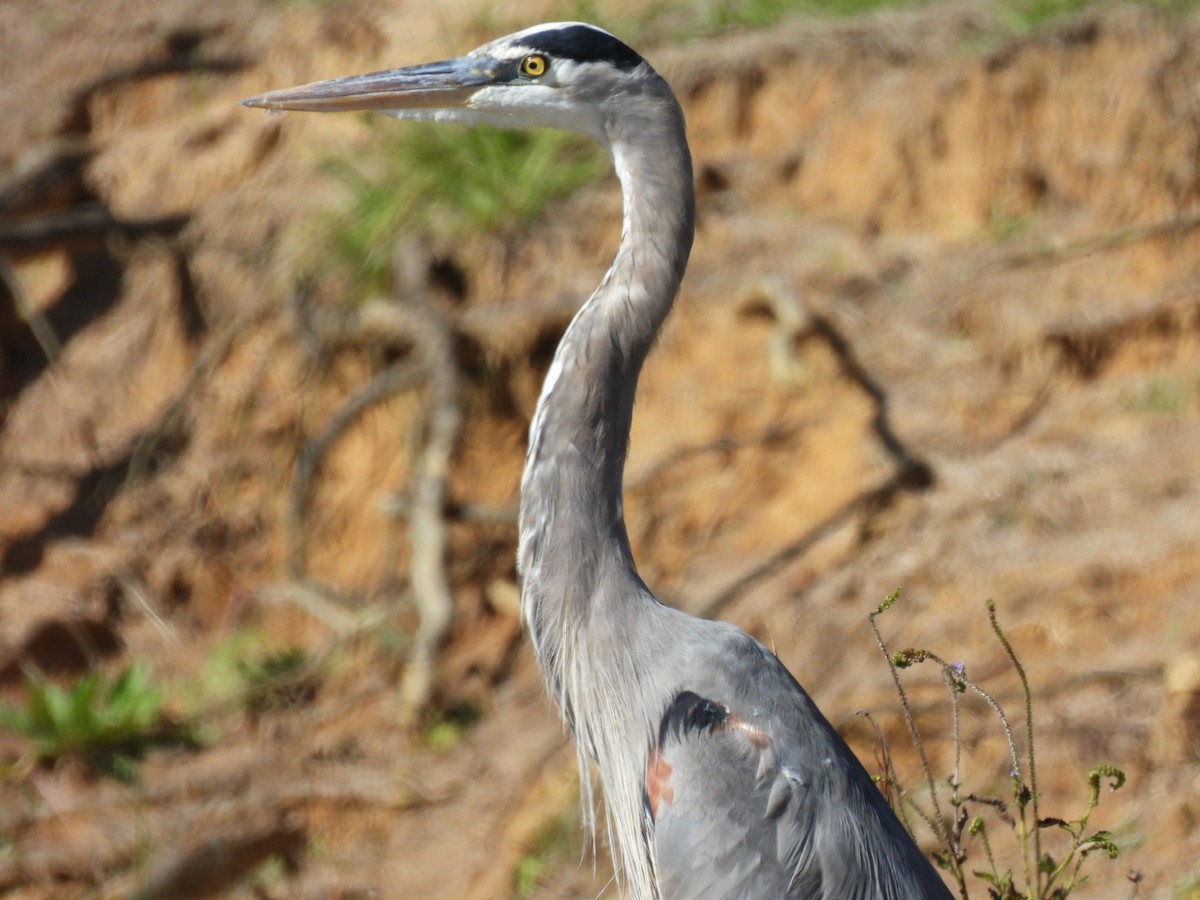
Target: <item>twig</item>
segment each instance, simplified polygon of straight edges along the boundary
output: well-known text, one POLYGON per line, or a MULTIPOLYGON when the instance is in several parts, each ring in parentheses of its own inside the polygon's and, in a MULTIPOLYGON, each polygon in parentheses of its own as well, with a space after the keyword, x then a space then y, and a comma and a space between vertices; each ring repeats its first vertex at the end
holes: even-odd
POLYGON ((954 756, 951 781, 956 800, 961 782, 961 757, 962 753, 961 734, 961 720, 959 698, 961 681, 955 676, 962 675, 961 671, 956 670, 953 676, 949 670, 943 669, 943 678, 947 686, 952 712, 952 731, 954 756))
POLYGON ((17 218, 0 218, 0 248, 30 252, 57 247, 65 243, 104 237, 113 237, 134 241, 149 238, 175 238, 188 221, 188 216, 178 215, 140 220, 125 220, 116 218, 107 207, 100 203, 84 203, 64 210, 17 218))
POLYGON ((39 199, 56 192, 56 188, 65 181, 75 188, 82 183, 82 169, 94 154, 95 150, 90 141, 84 139, 55 138, 31 147, 20 154, 7 173, 0 174, 0 214, 8 215, 16 208, 28 207, 39 199))
MULTIPOLYGON (((401 717, 411 723, 432 696, 436 654, 452 622, 453 602, 445 564, 447 536, 445 487, 461 430, 460 376, 455 349, 456 328, 427 300, 427 263, 422 252, 412 244, 398 248, 396 266, 397 299, 366 303, 352 320, 336 322, 321 339, 338 340, 349 336, 382 338, 410 349, 411 355, 385 369, 347 400, 323 429, 307 441, 296 458, 290 490, 287 527, 289 568, 294 578, 302 578, 305 568, 304 527, 312 481, 323 457, 351 424, 371 406, 423 380, 427 386, 423 443, 414 460, 407 499, 390 498, 387 513, 408 515, 411 556, 409 577, 419 622, 399 689, 401 717)), ((305 318, 305 329, 315 333, 317 324, 305 318)))
POLYGON ((125 597, 135 603, 162 637, 172 646, 180 646, 182 642, 178 631, 172 624, 161 617, 153 608, 146 596, 148 589, 146 585, 140 578, 126 574, 117 574, 115 578, 125 597))
POLYGON ((283 584, 267 586, 258 592, 260 599, 270 602, 289 602, 301 608, 323 622, 341 638, 348 638, 374 627, 383 621, 386 614, 383 607, 376 605, 360 607, 354 612, 349 612, 333 598, 328 590, 309 579, 296 579, 283 584))
POLYGON ((868 622, 891 673, 896 690, 900 700, 904 719, 920 761, 921 767, 934 811, 934 821, 929 823, 934 832, 947 847, 953 846, 949 829, 941 809, 934 780, 926 752, 914 719, 906 693, 890 653, 876 623, 876 618, 888 609, 899 599, 900 591, 897 587, 868 617, 868 622))
POLYGON ((61 354, 61 343, 41 311, 32 307, 27 303, 19 280, 6 259, 0 255, 0 278, 12 299, 16 312, 24 321, 30 333, 37 342, 48 362, 53 365, 57 363, 61 354))
POLYGON ((854 715, 864 717, 872 727, 875 737, 881 749, 882 757, 879 761, 883 771, 881 776, 884 786, 884 794, 890 806, 899 811, 906 830, 911 834, 912 828, 903 804, 895 801, 904 793, 891 757, 890 750, 886 737, 872 714, 865 710, 858 710, 854 715), (897 793, 897 798, 893 799, 892 792, 893 787, 897 793))
POLYGON ((800 557, 820 541, 832 534, 860 513, 866 517, 888 507, 899 493, 909 490, 904 471, 896 471, 881 483, 860 493, 796 540, 765 559, 757 562, 748 568, 733 581, 720 589, 688 611, 700 617, 711 618, 760 581, 779 572, 787 565, 800 557))
POLYGON ((1189 330, 1200 331, 1200 303, 1192 296, 1183 301, 1163 302, 1116 318, 1076 327, 1060 327, 1046 334, 1045 342, 1058 350, 1061 356, 1061 364, 1082 379, 1089 380, 1099 375, 1108 361, 1126 342, 1139 338, 1165 338, 1189 330))
POLYGON ((942 668, 943 673, 953 673, 951 677, 980 696, 996 713, 1000 721, 1008 742, 1014 771, 1019 771, 1019 757, 1011 724, 1007 716, 1000 705, 992 695, 966 675, 965 669, 958 665, 952 665, 936 654, 927 650, 901 650, 888 661, 898 668, 930 660, 942 668))
POLYGON ((827 344, 837 359, 843 375, 870 397, 875 409, 872 419, 872 429, 888 454, 895 460, 904 487, 910 490, 921 490, 931 487, 936 480, 932 467, 904 444, 896 433, 891 423, 890 400, 882 385, 866 368, 851 342, 828 316, 809 308, 784 279, 776 277, 761 284, 756 294, 770 309, 777 323, 777 329, 772 339, 771 354, 773 368, 784 377, 795 380, 796 363, 788 364, 779 357, 782 352, 793 358, 795 343, 809 337, 822 340, 827 344))
POLYGON ((387 312, 408 332, 428 385, 424 440, 413 466, 410 487, 409 535, 411 546, 410 582, 420 622, 399 688, 402 718, 411 723, 432 697, 437 652, 451 625, 454 601, 444 564, 448 531, 444 514, 446 486, 462 427, 460 380, 453 327, 427 299, 427 266, 422 252, 413 243, 401 246, 396 261, 397 285, 406 290, 410 302, 403 308, 388 305, 387 312))
POLYGON ((763 448, 786 441, 796 435, 803 428, 800 422, 773 423, 756 433, 742 437, 726 436, 702 443, 680 447, 657 461, 647 469, 627 476, 624 485, 627 494, 651 487, 656 479, 688 458, 709 454, 731 454, 747 448, 763 448))
MULTIPOLYGON (((1041 864, 1042 856, 1041 852, 1039 798, 1035 757, 1033 714, 1032 709, 1032 695, 1026 673, 1001 627, 998 622, 995 601, 990 599, 986 603, 989 621, 993 630, 1017 672, 1022 688, 1024 698, 1026 733, 1026 750, 1029 775, 1029 788, 1033 813, 1034 871, 1036 895, 1040 897, 1042 893, 1043 874, 1041 864)), ((1023 838, 1025 816, 1023 806, 1021 812, 1022 827, 1019 832, 1023 838)), ((1029 883, 1029 874, 1027 870, 1027 883, 1029 883)))
POLYGON ((775 324, 768 346, 768 363, 772 376, 778 381, 795 384, 802 381, 805 371, 796 354, 796 345, 805 336, 812 333, 812 320, 808 310, 796 292, 782 276, 774 274, 767 276, 749 290, 739 304, 742 309, 749 311, 753 309, 754 301, 760 302, 767 307, 775 324))
POLYGON ((312 481, 326 454, 345 432, 367 409, 413 386, 417 379, 418 369, 410 360, 402 360, 377 374, 363 387, 350 396, 320 431, 305 442, 297 456, 289 488, 288 512, 285 526, 288 548, 287 554, 289 574, 294 578, 303 580, 306 570, 305 537, 305 524, 312 481))
POLYGON ((1147 239, 1178 234, 1200 227, 1200 210, 1193 210, 1156 222, 1123 226, 1103 233, 1088 236, 1056 246, 1023 249, 1004 256, 1000 261, 1000 265, 1013 268, 1059 262, 1063 260, 1118 248, 1147 239))

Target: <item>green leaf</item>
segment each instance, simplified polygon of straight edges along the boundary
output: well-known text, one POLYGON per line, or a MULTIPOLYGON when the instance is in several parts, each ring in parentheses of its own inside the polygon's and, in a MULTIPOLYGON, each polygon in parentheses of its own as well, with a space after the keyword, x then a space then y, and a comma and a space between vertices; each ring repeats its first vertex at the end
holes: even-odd
POLYGON ((73 734, 83 736, 90 728, 94 718, 93 704, 100 686, 98 678, 92 674, 80 680, 74 687, 63 691, 61 695, 65 702, 65 719, 60 723, 61 727, 73 734))
POLYGON ((1068 832, 1074 838, 1078 837, 1078 833, 1079 829, 1076 823, 1072 823, 1057 817, 1046 817, 1038 820, 1037 825, 1038 829, 1044 829, 1052 827, 1058 827, 1068 832))
POLYGON ((160 713, 164 694, 152 684, 149 669, 135 664, 109 680, 95 673, 83 676, 73 684, 61 687, 33 673, 26 675, 24 709, 8 708, 3 718, 4 727, 28 739, 40 761, 52 762, 67 756, 79 757, 98 771, 125 779, 132 778, 134 760, 146 748, 164 741, 192 742, 188 729, 165 724, 160 713))
MULTIPOLYGON (((52 684, 46 683, 43 698, 43 706, 46 716, 46 724, 57 729, 70 731, 72 727, 74 706, 71 695, 52 684)), ((79 689, 86 694, 93 689, 90 676, 79 681, 79 689)))
POLYGON ((1095 851, 1104 851, 1112 860, 1119 857, 1119 847, 1111 838, 1108 832, 1098 832, 1080 843, 1079 850, 1082 856, 1086 857, 1095 851))
POLYGON ((1101 778, 1108 778, 1110 791, 1119 790, 1126 782, 1126 774, 1121 770, 1111 765, 1103 764, 1092 768, 1089 773, 1088 780, 1093 789, 1098 789, 1101 778))

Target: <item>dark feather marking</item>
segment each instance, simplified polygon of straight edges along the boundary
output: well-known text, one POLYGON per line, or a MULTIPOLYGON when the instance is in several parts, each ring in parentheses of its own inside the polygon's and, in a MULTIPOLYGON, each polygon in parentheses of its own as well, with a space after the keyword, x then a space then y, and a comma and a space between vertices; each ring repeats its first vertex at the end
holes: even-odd
POLYGON ((645 61, 640 55, 618 39, 600 30, 583 25, 571 25, 566 27, 537 33, 528 37, 528 45, 544 52, 550 56, 580 62, 606 62, 621 70, 632 70, 645 61))
POLYGON ((740 721, 733 717, 725 706, 689 691, 685 691, 678 694, 667 708, 660 725, 657 747, 651 750, 644 783, 644 803, 652 818, 657 820, 660 802, 673 803, 675 790, 668 783, 674 768, 663 757, 662 751, 669 738, 681 739, 692 733, 715 733, 727 730, 730 725, 740 721))
POLYGON ((681 739, 691 732, 708 732, 722 730, 730 723, 731 715, 729 709, 722 704, 702 697, 690 691, 685 691, 678 694, 668 707, 660 724, 658 745, 661 749, 670 737, 681 739))

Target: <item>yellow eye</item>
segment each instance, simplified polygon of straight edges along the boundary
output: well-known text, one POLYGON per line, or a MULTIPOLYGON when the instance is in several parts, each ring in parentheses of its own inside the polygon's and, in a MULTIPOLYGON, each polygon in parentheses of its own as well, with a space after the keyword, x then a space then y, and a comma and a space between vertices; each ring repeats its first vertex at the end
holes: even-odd
POLYGON ((535 54, 525 57, 520 64, 520 69, 521 73, 527 76, 536 78, 541 76, 547 71, 547 61, 544 56, 535 54))

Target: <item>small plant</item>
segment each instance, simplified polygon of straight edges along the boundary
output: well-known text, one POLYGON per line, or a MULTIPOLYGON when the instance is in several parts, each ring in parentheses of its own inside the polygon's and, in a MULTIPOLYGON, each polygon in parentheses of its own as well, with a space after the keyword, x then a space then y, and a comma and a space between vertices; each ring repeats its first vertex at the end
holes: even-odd
POLYGON ((133 762, 148 749, 156 745, 195 744, 194 738, 186 727, 170 721, 163 713, 164 694, 153 684, 148 668, 133 664, 112 679, 93 673, 64 688, 32 672, 26 674, 24 706, 0 706, 0 727, 28 739, 37 761, 50 764, 65 758, 75 758, 85 763, 95 771, 124 780, 133 779, 133 762))
POLYGON ((912 648, 890 653, 876 623, 877 617, 892 607, 900 597, 897 589, 869 617, 870 626, 892 674, 910 736, 919 758, 931 808, 927 811, 900 785, 881 734, 883 773, 878 780, 896 792, 894 804, 907 824, 910 811, 922 819, 942 844, 933 857, 939 866, 952 874, 963 900, 969 899, 968 874, 987 885, 988 896, 997 900, 1062 900, 1088 879, 1081 871, 1089 855, 1100 852, 1115 860, 1120 850, 1109 831, 1089 831, 1089 817, 1098 805, 1102 783, 1114 791, 1124 786, 1126 775, 1111 765, 1096 765, 1087 774, 1088 797, 1080 816, 1071 820, 1041 815, 1036 763, 1032 695, 1025 670, 997 619, 994 601, 985 604, 991 628, 1019 678, 1024 702, 1024 756, 1018 753, 1016 735, 1005 712, 994 697, 968 677, 964 663, 949 663, 929 650, 912 648), (1005 799, 966 792, 961 777, 960 697, 969 691, 979 696, 997 715, 1008 744, 1011 761, 1009 798, 1005 799), (953 765, 946 782, 950 796, 937 786, 898 671, 926 662, 938 665, 949 696, 953 727, 953 765), (1022 869, 1019 875, 997 863, 986 817, 980 813, 989 813, 1015 833, 1022 869), (1056 852, 1044 848, 1043 831, 1063 831, 1069 837, 1056 852), (971 847, 977 847, 984 856, 984 867, 971 859, 971 847), (943 801, 950 808, 950 815, 943 811, 943 801))
POLYGON ((423 731, 423 742, 430 748, 436 750, 449 750, 459 743, 469 728, 478 723, 483 718, 483 711, 476 703, 464 702, 432 713, 423 731))
POLYGON ((597 177, 604 170, 600 154, 583 140, 556 130, 519 131, 488 128, 457 129, 406 122, 365 159, 340 158, 326 163, 325 170, 349 189, 348 207, 330 223, 329 238, 337 260, 368 288, 382 289, 391 268, 396 238, 403 233, 421 233, 443 240, 521 225, 536 218, 552 203, 597 177))
POLYGON ((242 701, 247 712, 254 716, 273 710, 288 708, 312 702, 316 696, 318 685, 314 663, 302 648, 290 647, 260 656, 240 659, 234 664, 242 681, 242 701))
POLYGON ((262 634, 254 630, 239 630, 215 647, 206 660, 201 678, 194 680, 189 707, 198 716, 213 708, 238 709, 253 719, 271 711, 288 708, 312 702, 320 688, 327 661, 315 658, 303 648, 292 646, 276 647, 262 634))

